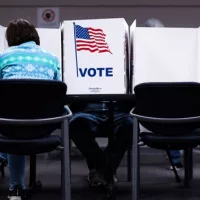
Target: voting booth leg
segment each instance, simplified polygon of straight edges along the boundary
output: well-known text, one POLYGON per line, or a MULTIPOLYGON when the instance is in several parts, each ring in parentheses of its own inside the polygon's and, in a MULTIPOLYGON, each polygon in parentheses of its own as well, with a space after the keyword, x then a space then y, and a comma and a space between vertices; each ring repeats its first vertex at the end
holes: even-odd
POLYGON ((69 130, 69 124, 68 120, 65 120, 62 124, 61 132, 62 138, 62 145, 64 148, 62 152, 61 167, 61 178, 62 196, 62 200, 71 200, 71 172, 70 155, 70 147, 69 130))
POLYGON ((108 167, 109 167, 107 176, 107 180, 108 182, 112 182, 113 180, 114 169, 113 168, 113 145, 115 138, 113 128, 113 112, 114 114, 113 102, 109 102, 108 105, 108 116, 109 132, 108 130, 109 134, 108 142, 109 150, 108 167))
POLYGON ((108 162, 107 179, 107 195, 108 199, 112 199, 112 200, 116 198, 116 192, 115 183, 113 181, 114 170, 113 163, 114 159, 113 158, 113 145, 115 138, 114 132, 113 129, 114 110, 114 106, 112 101, 111 101, 109 102, 108 103, 108 115, 109 135, 108 143, 109 149, 108 162))
POLYGON ((36 154, 32 154, 34 155, 30 155, 30 171, 29 184, 29 188, 27 188, 26 193, 26 198, 30 197, 35 193, 42 188, 42 185, 40 181, 36 181, 36 154))
POLYGON ((139 156, 139 151, 138 140, 139 132, 138 125, 138 121, 135 117, 133 120, 133 139, 132 156, 132 168, 133 166, 132 175, 132 200, 138 200, 139 196, 140 185, 139 181, 140 177, 139 172, 140 172, 139 167, 140 169, 139 156))

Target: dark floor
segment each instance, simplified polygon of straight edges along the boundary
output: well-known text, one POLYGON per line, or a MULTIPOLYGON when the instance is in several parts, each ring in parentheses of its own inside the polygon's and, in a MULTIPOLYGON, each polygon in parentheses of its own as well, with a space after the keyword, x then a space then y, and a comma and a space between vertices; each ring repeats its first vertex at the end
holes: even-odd
MULTIPOLYGON (((200 199, 200 153, 194 153, 194 179, 189 189, 185 189, 182 184, 176 184, 173 172, 169 170, 169 163, 164 154, 150 154, 141 154, 141 199, 150 200, 165 200, 169 199, 184 200, 189 200, 200 199)), ((60 162, 57 155, 56 157, 54 154, 48 159, 44 159, 43 157, 38 158, 37 168, 37 173, 38 177, 42 182, 43 186, 43 190, 30 199, 32 200, 44 200, 42 199, 54 200, 61 199, 60 180, 61 175, 60 170, 60 162)), ((104 195, 104 191, 89 188, 86 178, 88 171, 84 161, 80 156, 72 156, 72 200, 97 200, 103 199, 104 195)), ((126 159, 125 157, 122 163, 117 174, 118 179, 117 190, 117 199, 122 200, 131 199, 131 184, 126 181, 127 176, 126 159)), ((0 178, 0 200, 4 200, 7 193, 8 183, 8 176, 6 171, 6 176, 4 179, 0 178)), ((183 170, 179 170, 179 174, 183 177, 183 170)), ((28 165, 27 167, 27 184, 28 182, 28 165)))

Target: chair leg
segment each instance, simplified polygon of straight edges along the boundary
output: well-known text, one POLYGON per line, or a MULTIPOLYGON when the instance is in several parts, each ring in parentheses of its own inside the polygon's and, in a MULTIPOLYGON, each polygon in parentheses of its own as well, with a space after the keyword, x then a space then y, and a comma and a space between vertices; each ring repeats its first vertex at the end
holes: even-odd
POLYGON ((166 150, 167 155, 169 159, 169 160, 174 172, 176 180, 176 182, 181 182, 181 180, 178 174, 176 169, 172 160, 172 158, 169 151, 170 150, 166 150))
POLYGON ((138 126, 138 121, 135 117, 134 119, 133 126, 133 132, 132 155, 132 168, 133 166, 132 175, 132 200, 137 200, 139 199, 140 187, 140 169, 140 165, 139 161, 140 161, 139 157, 139 153, 138 138, 139 131, 138 126))
POLYGON ((189 182, 192 178, 192 174, 193 168, 191 161, 192 161, 192 149, 184 149, 184 173, 185 171, 184 183, 185 187, 189 187, 189 182))
POLYGON ((40 181, 36 181, 36 155, 31 155, 30 158, 30 173, 29 182, 29 186, 26 191, 26 198, 30 197, 31 196, 36 192, 42 188, 42 185, 40 181))
POLYGON ((190 180, 193 180, 193 149, 191 148, 187 150, 189 151, 188 159, 189 171, 189 176, 190 180))
POLYGON ((62 136, 62 145, 64 148, 62 152, 61 167, 61 174, 62 174, 61 178, 62 196, 62 200, 71 200, 71 170, 70 153, 70 149, 69 132, 69 127, 68 120, 65 120, 62 124, 61 134, 62 136))
POLYGON ((127 178, 128 182, 131 182, 132 180, 132 162, 131 164, 132 158, 132 149, 130 149, 132 148, 128 149, 127 154, 127 178))
POLYGON ((34 186, 36 182, 36 155, 31 155, 30 158, 30 173, 29 186, 34 186))

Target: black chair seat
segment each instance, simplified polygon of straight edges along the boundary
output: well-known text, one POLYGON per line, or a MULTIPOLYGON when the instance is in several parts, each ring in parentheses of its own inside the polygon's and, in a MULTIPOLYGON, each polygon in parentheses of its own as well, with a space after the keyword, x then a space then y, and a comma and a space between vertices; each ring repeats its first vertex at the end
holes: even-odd
POLYGON ((197 129, 197 130, 186 135, 179 134, 179 136, 164 136, 159 134, 148 132, 144 132, 140 133, 140 137, 142 142, 143 142, 148 146, 154 148, 170 150, 171 149, 176 150, 188 148, 193 148, 199 145, 200 143, 200 129, 197 129))
POLYGON ((61 140, 60 136, 51 135, 38 139, 26 140, 22 140, 8 139, 5 137, 0 137, 0 152, 4 152, 9 154, 22 155, 27 155, 44 153, 52 151, 58 146, 61 145, 61 140))
POLYGON ((65 99, 66 99, 67 86, 64 82, 52 80, 14 79, 2 79, 0 82, 1 99, 0 108, 0 152, 17 155, 30 155, 30 171, 29 186, 26 191, 26 197, 28 197, 41 188, 41 183, 36 181, 36 154, 49 152, 61 145, 61 141, 65 141, 63 144, 63 148, 59 148, 62 152, 61 166, 62 176, 62 199, 71 200, 70 185, 70 173, 69 166, 70 168, 69 140, 68 121, 72 114, 66 105, 65 99), (58 128, 61 129, 62 137, 56 136, 51 136, 52 132, 58 128))

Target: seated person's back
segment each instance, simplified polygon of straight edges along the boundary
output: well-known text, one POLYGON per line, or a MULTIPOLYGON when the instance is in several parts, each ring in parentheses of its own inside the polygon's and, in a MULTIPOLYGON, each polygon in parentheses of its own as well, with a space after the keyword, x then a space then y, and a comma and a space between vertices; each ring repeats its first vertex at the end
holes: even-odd
MULTIPOLYGON (((33 32, 33 36, 35 33, 34 41, 26 41, 26 36, 25 34, 23 43, 23 38, 15 41, 9 40, 9 37, 13 37, 11 32, 7 34, 8 44, 9 48, 4 51, 0 56, 0 69, 1 71, 0 78, 7 79, 43 79, 56 80, 60 80, 60 65, 58 60, 56 56, 40 47, 40 40, 38 34, 33 32)), ((23 21, 23 23, 28 23, 30 22, 23 21)), ((20 35, 20 30, 19 33, 20 35)))

